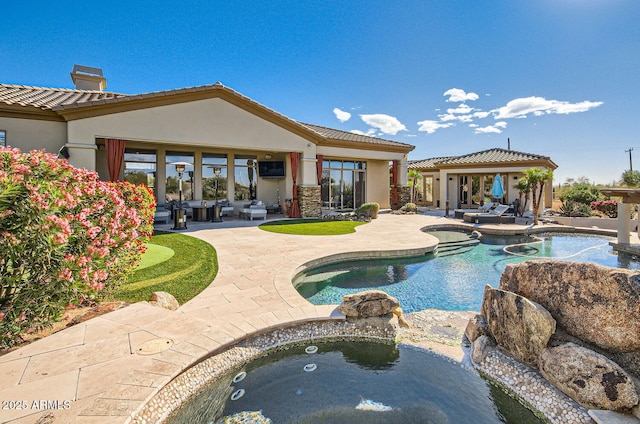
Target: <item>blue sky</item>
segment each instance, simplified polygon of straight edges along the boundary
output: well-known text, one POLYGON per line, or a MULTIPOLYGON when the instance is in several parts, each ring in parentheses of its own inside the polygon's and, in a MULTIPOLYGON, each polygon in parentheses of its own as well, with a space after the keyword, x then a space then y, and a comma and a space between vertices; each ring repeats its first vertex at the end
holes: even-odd
POLYGON ((414 159, 463 154, 506 145, 509 137, 512 149, 551 156, 559 166, 554 183, 583 176, 600 183, 612 183, 629 165, 628 149, 634 146, 635 169, 640 169, 640 27, 640 0, 603 0, 459 1, 455 0, 389 1, 173 1, 51 2, 9 2, 3 6, 4 22, 0 36, 0 82, 50 87, 73 87, 69 74, 74 64, 103 68, 110 91, 132 94, 220 82, 279 112, 300 121, 397 140, 417 146, 408 158, 414 159))

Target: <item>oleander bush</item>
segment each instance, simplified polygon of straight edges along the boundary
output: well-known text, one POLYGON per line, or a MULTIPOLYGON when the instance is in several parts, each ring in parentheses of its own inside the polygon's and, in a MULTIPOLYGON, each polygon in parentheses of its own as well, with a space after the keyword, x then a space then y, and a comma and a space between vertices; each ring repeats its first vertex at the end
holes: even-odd
POLYGON ((99 180, 97 173, 73 167, 65 160, 43 151, 21 152, 17 149, 0 147, 0 269, 0 347, 9 347, 20 341, 20 335, 44 328, 59 319, 65 308, 90 300, 99 300, 116 289, 137 264, 153 231, 155 200, 153 194, 145 187, 123 182, 108 182, 99 180))
POLYGON ((355 215, 359 216, 363 215, 368 218, 375 219, 378 217, 379 208, 379 204, 375 202, 367 203, 362 205, 355 211, 355 215))
POLYGON ((618 200, 603 200, 601 201, 595 201, 590 203, 590 209, 604 215, 609 218, 618 218, 618 200))

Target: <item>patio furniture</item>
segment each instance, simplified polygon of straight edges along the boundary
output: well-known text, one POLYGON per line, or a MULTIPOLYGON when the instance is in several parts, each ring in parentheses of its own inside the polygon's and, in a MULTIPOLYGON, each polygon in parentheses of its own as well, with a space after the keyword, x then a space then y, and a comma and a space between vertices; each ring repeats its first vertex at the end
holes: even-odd
POLYGON ((228 200, 224 199, 217 202, 217 205, 221 207, 220 217, 221 216, 233 216, 234 214, 234 208, 230 203, 228 200))
POLYGON ((249 204, 245 204, 243 208, 239 213, 239 217, 241 218, 253 220, 255 218, 262 218, 266 220, 267 211, 265 205, 260 201, 253 201, 249 204))
POLYGON ((156 208, 154 219, 154 223, 159 223, 161 222, 166 224, 170 222, 171 218, 171 212, 163 205, 157 205, 156 208))
POLYGON ((486 213, 465 213, 463 217, 465 222, 474 223, 515 223, 515 216, 507 217, 502 216, 509 210, 509 206, 505 205, 498 205, 493 209, 486 213))
POLYGON ((495 205, 491 202, 488 202, 478 208, 479 209, 455 209, 454 212, 454 218, 457 219, 463 219, 465 213, 486 213, 490 211, 495 205))

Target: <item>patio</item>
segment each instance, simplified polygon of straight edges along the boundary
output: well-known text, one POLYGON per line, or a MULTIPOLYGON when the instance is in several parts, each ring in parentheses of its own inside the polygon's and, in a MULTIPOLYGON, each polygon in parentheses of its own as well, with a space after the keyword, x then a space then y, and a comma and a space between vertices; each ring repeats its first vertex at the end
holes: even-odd
POLYGON ((0 410, 0 422, 32 423, 49 414, 55 416, 56 422, 93 423, 124 423, 132 413, 160 388, 193 362, 232 341, 253 332, 276 327, 288 322, 342 317, 334 313, 334 306, 312 306, 296 292, 291 283, 291 276, 304 264, 324 257, 349 259, 362 256, 363 251, 373 257, 384 255, 414 255, 428 252, 435 247, 437 240, 419 231, 424 226, 449 221, 441 217, 383 214, 369 224, 359 227, 356 233, 338 236, 290 236, 265 232, 256 228, 262 221, 226 220, 222 223, 202 222, 189 222, 189 229, 183 232, 205 240, 216 247, 220 265, 219 273, 210 286, 175 312, 159 309, 144 303, 138 303, 71 327, 0 357, 0 372, 4 377, 0 383, 1 399, 26 401, 26 408, 0 410), (174 342, 170 349, 151 355, 139 355, 135 351, 147 341, 168 337, 174 342))

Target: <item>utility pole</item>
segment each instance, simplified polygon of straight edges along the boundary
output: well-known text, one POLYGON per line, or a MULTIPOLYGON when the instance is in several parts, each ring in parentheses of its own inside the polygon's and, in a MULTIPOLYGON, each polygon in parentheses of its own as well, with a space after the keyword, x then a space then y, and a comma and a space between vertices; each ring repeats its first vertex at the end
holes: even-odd
POLYGON ((630 168, 630 172, 633 173, 632 160, 632 153, 630 153, 634 150, 633 147, 630 147, 629 150, 626 150, 624 151, 629 153, 630 168))

